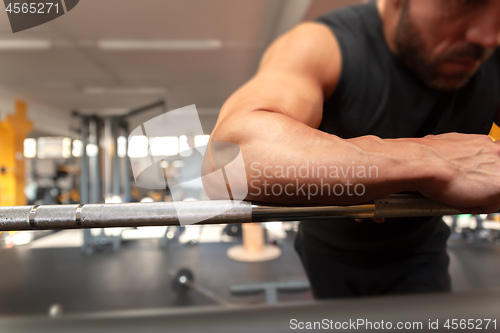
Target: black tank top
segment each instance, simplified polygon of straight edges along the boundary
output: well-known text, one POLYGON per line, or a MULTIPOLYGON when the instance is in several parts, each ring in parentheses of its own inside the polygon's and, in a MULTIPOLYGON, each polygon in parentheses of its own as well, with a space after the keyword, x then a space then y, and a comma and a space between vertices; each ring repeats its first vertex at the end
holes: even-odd
MULTIPOLYGON (((488 134, 500 104, 500 53, 498 49, 492 57, 462 89, 452 92, 442 92, 431 89, 393 55, 386 43, 378 10, 375 1, 348 7, 328 13, 316 20, 331 28, 338 41, 342 55, 342 69, 339 81, 333 94, 324 104, 322 121, 318 129, 345 139, 367 135, 373 135, 383 138, 421 137, 426 135, 452 132, 488 134)), ((303 237, 315 240, 339 258, 350 262, 373 263, 401 258, 412 253, 429 253, 444 250, 449 231, 440 218, 387 219, 384 224, 377 224, 371 221, 357 223, 350 219, 310 222, 301 224, 303 237)))

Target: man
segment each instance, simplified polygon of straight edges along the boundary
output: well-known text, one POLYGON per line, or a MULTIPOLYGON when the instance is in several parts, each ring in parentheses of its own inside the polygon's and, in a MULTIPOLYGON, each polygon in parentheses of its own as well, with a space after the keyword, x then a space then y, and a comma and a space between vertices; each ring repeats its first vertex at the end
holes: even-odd
MULTIPOLYGON (((223 107, 211 139, 220 142, 232 142, 240 145, 246 165, 249 190, 248 200, 292 203, 357 204, 398 192, 418 192, 436 201, 473 213, 494 212, 500 207, 500 145, 493 143, 487 134, 494 120, 500 121, 500 0, 380 0, 345 8, 325 15, 316 22, 303 23, 277 40, 266 52, 256 75, 229 98, 223 107), (291 172, 302 167, 311 172, 291 172), (368 175, 366 170, 376 170, 368 175)), ((381 221, 364 220, 358 223, 351 219, 301 222, 296 246, 317 298, 345 297, 397 293, 450 291, 446 245, 450 229, 438 218, 406 218, 381 221)))

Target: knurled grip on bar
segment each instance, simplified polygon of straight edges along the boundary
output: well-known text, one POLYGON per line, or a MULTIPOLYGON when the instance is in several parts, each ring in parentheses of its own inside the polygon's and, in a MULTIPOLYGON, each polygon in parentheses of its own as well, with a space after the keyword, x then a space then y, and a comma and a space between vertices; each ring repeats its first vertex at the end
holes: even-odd
POLYGON ((375 211, 374 218, 389 218, 410 217, 433 216, 453 215, 462 214, 463 212, 442 204, 438 203, 420 195, 412 194, 395 194, 384 198, 375 200, 375 211))
POLYGON ((200 221, 204 224, 242 223, 251 222, 252 206, 250 202, 242 202, 235 204, 230 201, 199 201, 197 202, 169 202, 147 203, 101 204, 69 205, 26 206, 8 207, 0 207, 0 231, 39 230, 79 229, 92 228, 125 227, 158 226, 181 225, 180 221, 200 221))

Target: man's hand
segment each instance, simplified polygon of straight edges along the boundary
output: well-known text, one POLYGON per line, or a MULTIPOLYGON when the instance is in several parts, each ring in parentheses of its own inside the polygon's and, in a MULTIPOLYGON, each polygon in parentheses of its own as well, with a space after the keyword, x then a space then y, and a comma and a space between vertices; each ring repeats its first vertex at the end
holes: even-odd
POLYGON ((432 166, 435 170, 436 177, 422 187, 420 191, 423 195, 435 200, 459 209, 464 209, 473 213, 492 213, 498 211, 500 207, 500 143, 496 143, 486 135, 475 135, 451 133, 434 136, 427 136, 420 141, 431 148, 431 152, 437 157, 436 164, 432 166))

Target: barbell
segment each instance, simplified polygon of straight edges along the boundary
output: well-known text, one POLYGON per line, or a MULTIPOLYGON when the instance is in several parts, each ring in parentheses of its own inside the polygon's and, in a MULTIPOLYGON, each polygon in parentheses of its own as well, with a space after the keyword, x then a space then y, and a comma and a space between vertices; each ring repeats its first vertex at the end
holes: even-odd
POLYGON ((273 206, 254 205, 248 201, 213 201, 140 203, 52 205, 0 207, 0 231, 45 230, 78 229, 119 227, 172 226, 183 224, 214 224, 312 220, 320 218, 357 218, 361 219, 436 216, 462 214, 459 210, 440 204, 422 196, 414 194, 396 194, 365 204, 346 206, 273 206))

